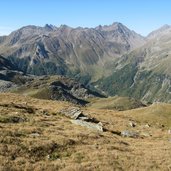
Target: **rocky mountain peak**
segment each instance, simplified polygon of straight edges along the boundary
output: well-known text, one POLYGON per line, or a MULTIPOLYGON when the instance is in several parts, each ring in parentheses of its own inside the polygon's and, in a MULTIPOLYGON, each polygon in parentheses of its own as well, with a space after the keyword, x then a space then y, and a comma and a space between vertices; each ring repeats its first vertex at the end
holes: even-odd
POLYGON ((102 26, 100 24, 97 28, 96 26, 96 30, 107 31, 105 32, 116 31, 122 31, 120 30, 125 31, 123 30, 128 31, 132 31, 130 30, 125 26, 121 23, 117 22, 114 22, 114 23, 110 25, 106 25, 102 26))
POLYGON ((57 29, 57 27, 51 24, 47 24, 43 27, 48 31, 53 31, 57 29))
POLYGON ((66 28, 70 28, 70 27, 64 24, 61 24, 59 28, 63 29, 66 28))
POLYGON ((171 26, 167 24, 164 25, 158 29, 156 30, 155 30, 148 35, 147 38, 150 39, 158 38, 169 33, 170 32, 171 34, 171 26))

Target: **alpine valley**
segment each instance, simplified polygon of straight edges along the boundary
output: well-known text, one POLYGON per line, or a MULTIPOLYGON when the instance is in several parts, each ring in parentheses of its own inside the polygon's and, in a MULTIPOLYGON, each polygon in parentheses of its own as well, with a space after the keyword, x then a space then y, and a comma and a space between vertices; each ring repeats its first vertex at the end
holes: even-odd
POLYGON ((13 32, 7 36, 0 36, 0 171, 20 171, 25 170, 46 171, 109 171, 113 170, 124 171, 142 170, 159 171, 171 171, 171 74, 171 26, 166 25, 144 37, 136 33, 119 22, 108 26, 100 26, 93 28, 74 28, 64 25, 59 26, 47 25, 43 27, 33 26, 27 26, 13 32))
POLYGON ((153 102, 157 101, 164 102, 171 102, 171 77, 170 73, 171 50, 171 27, 166 25, 144 37, 129 29, 121 23, 116 22, 111 25, 99 26, 95 28, 74 28, 64 25, 57 27, 50 25, 45 25, 44 27, 32 26, 27 26, 13 32, 9 36, 0 36, 0 54, 11 63, 10 66, 14 70, 18 70, 24 74, 39 75, 60 75, 75 79, 86 86, 107 96, 127 96, 139 99, 145 102, 153 102))

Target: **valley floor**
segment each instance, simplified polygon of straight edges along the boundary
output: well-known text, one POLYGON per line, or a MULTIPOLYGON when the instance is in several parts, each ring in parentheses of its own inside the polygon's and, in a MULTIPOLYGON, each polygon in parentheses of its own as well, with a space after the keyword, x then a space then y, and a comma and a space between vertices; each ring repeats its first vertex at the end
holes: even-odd
POLYGON ((72 104, 63 102, 46 100, 41 100, 15 94, 3 93, 0 96, 0 170, 4 171, 17 170, 46 170, 50 171, 56 170, 75 171, 80 170, 84 171, 97 170, 111 171, 112 170, 151 170, 158 170, 167 171, 171 170, 171 134, 167 133, 171 126, 168 120, 171 119, 171 105, 163 104, 158 104, 143 108, 125 111, 119 111, 99 109, 91 107, 82 107, 81 110, 87 115, 93 117, 102 122, 103 126, 107 131, 103 132, 99 132, 71 123, 69 118, 60 114, 60 110, 73 106, 72 104), (116 134, 116 133, 124 130, 129 130, 138 132, 141 135, 136 138, 124 137, 116 134), (137 123, 135 127, 130 127, 129 121, 137 123), (156 120, 154 117, 156 114, 156 120))

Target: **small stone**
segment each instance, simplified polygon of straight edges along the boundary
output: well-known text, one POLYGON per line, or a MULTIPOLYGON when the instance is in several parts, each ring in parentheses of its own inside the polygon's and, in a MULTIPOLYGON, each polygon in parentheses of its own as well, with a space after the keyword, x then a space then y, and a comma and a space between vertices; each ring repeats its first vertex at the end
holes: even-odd
POLYGON ((151 126, 148 124, 146 124, 145 127, 148 128, 151 126))
POLYGON ((43 110, 42 113, 44 115, 49 116, 49 112, 47 110, 43 110))
POLYGON ((137 124, 133 122, 129 122, 129 124, 131 127, 135 127, 136 125, 137 124))
POLYGON ((148 137, 153 136, 147 132, 143 132, 142 131, 141 136, 146 137, 148 137))
POLYGON ((136 132, 127 130, 125 130, 121 132, 121 136, 126 137, 136 138, 140 135, 136 132))
POLYGON ((38 133, 32 133, 31 136, 36 137, 40 136, 40 134, 38 133))

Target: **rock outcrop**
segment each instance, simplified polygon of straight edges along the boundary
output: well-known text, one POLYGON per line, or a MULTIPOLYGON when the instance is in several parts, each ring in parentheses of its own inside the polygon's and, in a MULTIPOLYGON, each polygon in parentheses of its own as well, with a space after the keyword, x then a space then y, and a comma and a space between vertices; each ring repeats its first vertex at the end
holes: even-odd
POLYGON ((69 108, 61 110, 61 112, 60 113, 70 118, 71 120, 72 118, 71 122, 77 125, 78 125, 89 128, 90 129, 97 131, 102 131, 102 132, 104 131, 103 126, 103 124, 95 119, 96 118, 91 118, 87 116, 84 114, 83 113, 80 109, 81 108, 77 108, 74 107, 70 108, 69 108))

